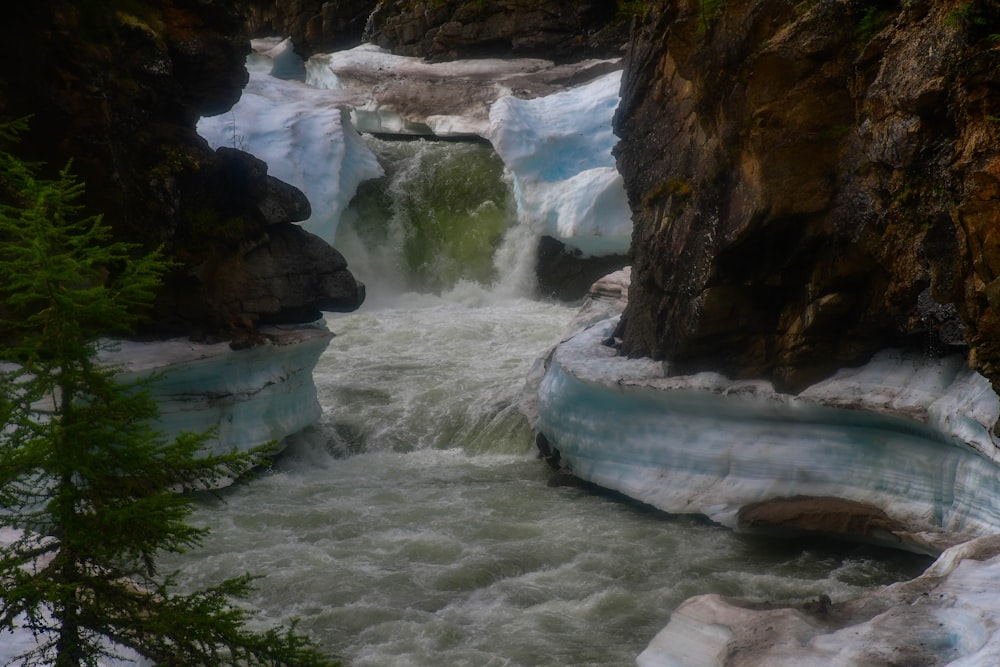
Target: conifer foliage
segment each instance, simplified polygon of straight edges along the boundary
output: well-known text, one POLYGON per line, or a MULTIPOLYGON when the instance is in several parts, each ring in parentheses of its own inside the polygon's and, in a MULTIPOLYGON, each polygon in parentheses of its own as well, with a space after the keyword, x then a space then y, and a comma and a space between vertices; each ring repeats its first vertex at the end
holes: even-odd
POLYGON ((121 383, 113 369, 94 362, 103 336, 132 328, 153 299, 155 288, 168 265, 159 253, 136 256, 137 248, 114 240, 101 218, 82 215, 78 201, 83 189, 67 168, 51 179, 39 177, 40 169, 9 152, 24 123, 0 123, 0 491, 0 638, 17 627, 32 631, 37 647, 20 657, 21 665, 92 666, 130 650, 158 665, 331 665, 309 640, 291 630, 251 631, 246 626, 252 615, 235 601, 251 592, 253 576, 244 575, 194 593, 176 594, 173 577, 158 570, 158 557, 167 552, 181 552, 198 545, 206 532, 188 524, 192 499, 178 490, 206 485, 234 468, 243 469, 257 462, 255 453, 206 457, 198 452, 206 435, 186 435, 170 440, 154 429, 157 407, 142 383, 121 383))

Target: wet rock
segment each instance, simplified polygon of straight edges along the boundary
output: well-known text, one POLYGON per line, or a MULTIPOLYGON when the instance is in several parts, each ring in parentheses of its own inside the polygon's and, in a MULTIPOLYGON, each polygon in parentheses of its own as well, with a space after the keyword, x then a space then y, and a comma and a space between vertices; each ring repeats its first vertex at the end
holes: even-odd
POLYGON ((630 44, 616 129, 622 141, 616 152, 634 215, 633 284, 622 330, 624 353, 671 359, 675 372, 715 370, 737 378, 766 377, 792 392, 844 366, 861 364, 877 350, 893 347, 964 350, 973 366, 998 385, 1000 378, 1000 291, 996 288, 1000 267, 1000 149, 994 117, 1000 101, 1000 55, 982 26, 1000 18, 994 3, 970 3, 971 16, 956 14, 950 4, 921 1, 879 6, 845 2, 789 3, 778 0, 721 3, 709 16, 694 3, 657 1, 630 44))
POLYGON ((639 667, 657 667, 676 664, 701 665, 807 667, 836 664, 849 665, 934 665, 955 664, 994 665, 1000 657, 997 616, 991 589, 1000 576, 1000 560, 997 537, 985 537, 948 549, 921 577, 871 591, 854 600, 838 602, 823 597, 795 608, 742 602, 716 595, 704 595, 689 599, 674 612, 669 625, 657 635, 636 661, 639 667))
POLYGON ((619 12, 615 0, 590 0, 586 2, 570 2, 566 0, 462 0, 446 2, 351 0, 252 0, 244 9, 248 27, 253 35, 291 37, 302 57, 353 47, 370 40, 399 54, 423 57, 439 61, 475 57, 541 57, 566 62, 587 58, 604 58, 620 56, 628 36, 630 17, 619 12))
POLYGON ((869 504, 835 497, 796 496, 784 498, 774 498, 766 501, 748 504, 738 510, 737 525, 740 530, 773 534, 814 534, 864 540, 890 541, 889 535, 904 531, 904 526, 887 515, 885 511, 869 504))
POLYGON ((560 470, 551 476, 547 484, 550 487, 565 487, 587 489, 592 488, 592 486, 574 475, 570 472, 564 470, 560 470))
POLYGON ((249 31, 256 36, 273 36, 290 37, 296 45, 297 52, 304 57, 320 52, 326 52, 356 46, 362 42, 369 17, 377 4, 375 0, 253 0, 243 4, 249 31))
POLYGON ((535 442, 538 452, 538 456, 554 469, 558 470, 560 467, 560 454, 558 450, 552 448, 548 440, 545 435, 539 432, 535 437, 535 442))
POLYGON ((578 301, 586 297, 591 286, 602 277, 623 268, 627 263, 627 257, 620 255, 593 257, 586 257, 557 240, 547 236, 539 238, 536 272, 538 279, 538 290, 541 296, 569 302, 578 301))
POLYGON ((232 200, 225 203, 233 209, 233 214, 239 214, 240 202, 251 201, 260 216, 260 221, 265 225, 304 221, 311 215, 311 206, 302 191, 269 175, 266 163, 250 154, 239 150, 221 147, 216 152, 219 159, 219 168, 210 186, 218 192, 220 203, 226 196, 232 200))

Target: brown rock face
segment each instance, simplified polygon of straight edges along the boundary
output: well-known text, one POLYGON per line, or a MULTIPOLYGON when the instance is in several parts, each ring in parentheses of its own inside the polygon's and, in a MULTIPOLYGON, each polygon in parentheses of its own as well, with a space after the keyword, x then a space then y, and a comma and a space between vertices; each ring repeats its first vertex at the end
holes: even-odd
POLYGON ((437 60, 477 57, 539 57, 565 62, 589 58, 619 57, 627 35, 628 19, 618 13, 616 0, 428 0, 423 2, 411 0, 386 0, 379 3, 371 18, 374 40, 401 55, 419 56, 437 60))
POLYGON ((931 352, 942 346, 968 346, 972 365, 1000 386, 1000 124, 1000 49, 990 37, 1000 19, 996 2, 787 2, 783 0, 728 0, 717 4, 684 0, 656 1, 630 44, 616 129, 622 139, 617 155, 634 215, 633 283, 621 333, 626 354, 671 358, 678 370, 715 369, 736 377, 769 377, 785 389, 797 389, 843 366, 861 363, 879 348, 917 343, 931 352))
POLYGON ((362 41, 369 17, 377 4, 376 0, 252 0, 244 5, 250 32, 255 36, 271 36, 290 37, 300 55, 307 57, 318 52, 329 52, 359 45, 362 41))
MULTIPOLYGON (((157 327, 175 332, 202 331, 225 333, 232 321, 288 320, 293 312, 314 313, 316 308, 335 303, 342 309, 360 304, 364 292, 342 267, 323 269, 323 277, 299 294, 279 286, 271 296, 260 294, 266 273, 247 282, 245 294, 221 279, 236 274, 251 274, 261 265, 261 248, 288 247, 288 239, 296 235, 304 253, 323 254, 330 250, 320 239, 285 229, 287 223, 309 217, 309 204, 299 191, 268 176, 263 162, 236 151, 212 151, 194 130, 198 116, 223 112, 235 104, 248 77, 243 63, 250 47, 241 16, 229 2, 198 0, 158 0, 141 4, 123 0, 104 3, 51 2, 16 3, 0 26, 0 37, 11 56, 0 63, 0 117, 32 116, 31 129, 19 149, 26 158, 46 162, 53 171, 72 160, 73 170, 86 185, 86 208, 103 214, 119 236, 149 249, 161 246, 182 265, 167 281, 156 311, 157 327), (324 294, 315 293, 334 271, 349 280, 324 294)), ((270 258, 267 271, 296 277, 308 265, 284 250, 270 258)))
POLYGON ((619 12, 617 0, 590 0, 586 2, 572 2, 568 0, 392 0, 252 0, 244 9, 251 34, 258 36, 291 37, 299 54, 306 57, 318 52, 329 52, 355 46, 366 40, 374 41, 398 54, 441 60, 475 57, 542 57, 564 62, 588 58, 619 57, 626 40, 629 17, 619 12))

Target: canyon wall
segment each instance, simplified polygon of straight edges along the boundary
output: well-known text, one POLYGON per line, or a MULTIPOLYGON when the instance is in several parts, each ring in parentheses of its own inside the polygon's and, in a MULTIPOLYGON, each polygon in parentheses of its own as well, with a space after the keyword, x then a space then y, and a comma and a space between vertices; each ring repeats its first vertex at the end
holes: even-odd
POLYGON ((628 18, 619 13, 617 0, 431 0, 423 2, 408 0, 382 0, 372 16, 373 39, 380 45, 404 55, 416 55, 438 60, 475 57, 539 57, 566 62, 592 57, 619 57, 625 41, 628 18))
POLYGON ((83 203, 88 213, 102 213, 119 237, 149 250, 160 246, 179 264, 168 278, 157 303, 154 332, 233 337, 251 342, 256 325, 315 319, 321 310, 355 309, 365 294, 336 250, 292 223, 309 217, 310 205, 300 191, 269 176, 265 163, 230 147, 212 151, 194 129, 199 116, 226 112, 238 99, 248 77, 244 64, 250 46, 242 14, 226 1, 166 0, 137 4, 123 0, 104 3, 55 2, 17 3, 0 26, 0 35, 9 55, 0 66, 0 118, 30 117, 30 131, 13 150, 26 159, 45 162, 51 174, 71 161, 72 170, 87 187, 83 203))
POLYGON ((858 365, 888 346, 918 349, 931 356, 956 349, 997 388, 1000 382, 1000 47, 995 40, 1000 12, 995 1, 890 2, 753 0, 663 0, 650 3, 630 42, 615 132, 622 138, 616 152, 634 216, 632 282, 629 305, 618 331, 624 354, 671 358, 675 371, 715 370, 736 378, 763 377, 793 392, 840 367, 858 365))
POLYGON ((296 50, 304 56, 356 46, 363 41, 371 41, 398 54, 441 60, 476 57, 537 57, 567 62, 588 58, 618 57, 622 54, 632 14, 621 10, 616 0, 383 0, 252 0, 245 5, 249 28, 254 35, 290 37, 296 45, 296 50))
POLYGON ((291 38, 300 54, 306 57, 318 52, 330 52, 359 45, 363 40, 369 17, 377 4, 376 0, 249 0, 243 4, 249 30, 253 36, 291 38))

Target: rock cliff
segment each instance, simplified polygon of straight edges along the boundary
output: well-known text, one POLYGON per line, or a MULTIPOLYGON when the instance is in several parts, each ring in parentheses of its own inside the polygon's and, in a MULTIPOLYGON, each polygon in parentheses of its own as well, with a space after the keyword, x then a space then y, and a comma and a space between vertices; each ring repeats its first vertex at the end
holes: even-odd
POLYGON ((245 3, 248 28, 254 36, 266 37, 275 36, 291 38, 299 54, 306 57, 318 52, 329 52, 361 44, 371 14, 378 0, 251 0, 245 3))
POLYGON ((993 1, 909 1, 653 0, 631 41, 615 130, 622 140, 616 152, 634 216, 631 300, 619 330, 625 354, 671 358, 675 371, 716 370, 735 378, 764 377, 794 391, 840 367, 861 364, 880 348, 915 346, 931 356, 947 348, 966 352, 970 365, 1000 387, 1000 62, 996 37, 1000 7, 993 1))
POLYGON ((404 55, 415 55, 437 60, 489 56, 542 57, 564 62, 593 57, 605 58, 620 56, 628 23, 627 17, 619 13, 617 0, 382 0, 372 15, 371 23, 373 38, 379 45, 404 55))
POLYGON ((156 332, 244 335, 259 323, 296 321, 318 316, 318 309, 354 309, 363 300, 363 288, 351 276, 342 257, 323 242, 290 223, 309 216, 309 204, 301 192, 267 175, 266 164, 232 148, 212 151, 194 130, 198 116, 224 112, 237 101, 248 76, 243 63, 250 47, 241 14, 230 3, 192 0, 161 0, 138 4, 122 0, 105 3, 50 2, 20 3, 10 9, 0 31, 8 56, 0 67, 0 117, 31 116, 31 130, 18 149, 26 158, 45 162, 53 171, 71 161, 74 173, 86 184, 86 209, 102 213, 120 237, 150 249, 161 245, 180 264, 166 282, 156 308, 156 332))
POLYGON ((540 57, 565 62, 589 58, 619 57, 626 40, 630 14, 620 10, 618 0, 423 0, 251 0, 247 5, 248 26, 254 35, 290 37, 302 56, 356 46, 367 39, 398 54, 441 60, 475 57, 540 57))

